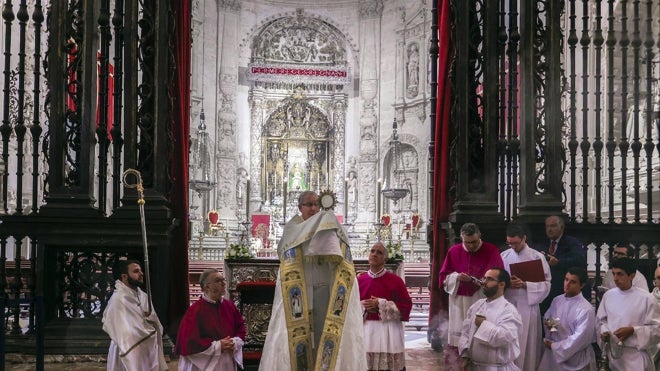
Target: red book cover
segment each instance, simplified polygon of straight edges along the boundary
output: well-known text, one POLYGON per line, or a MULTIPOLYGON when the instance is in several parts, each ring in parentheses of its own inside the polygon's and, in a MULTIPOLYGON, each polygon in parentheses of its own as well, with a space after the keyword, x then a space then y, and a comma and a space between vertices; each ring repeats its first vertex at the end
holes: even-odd
POLYGON ((537 260, 532 260, 523 262, 510 264, 511 275, 519 278, 524 281, 531 282, 541 282, 545 281, 543 266, 541 260, 535 259, 537 260))

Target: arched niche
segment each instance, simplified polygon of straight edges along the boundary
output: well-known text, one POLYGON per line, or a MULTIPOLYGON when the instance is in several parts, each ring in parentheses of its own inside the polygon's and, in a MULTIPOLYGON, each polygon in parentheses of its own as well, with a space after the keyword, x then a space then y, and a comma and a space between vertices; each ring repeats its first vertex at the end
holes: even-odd
POLYGON ((269 203, 279 203, 283 195, 285 180, 287 184, 288 199, 293 199, 301 192, 308 190, 317 191, 328 188, 333 178, 334 138, 333 127, 327 115, 319 108, 311 104, 308 99, 304 96, 302 87, 298 87, 291 96, 281 101, 279 105, 272 111, 265 121, 261 135, 263 150, 262 166, 263 198, 269 203))

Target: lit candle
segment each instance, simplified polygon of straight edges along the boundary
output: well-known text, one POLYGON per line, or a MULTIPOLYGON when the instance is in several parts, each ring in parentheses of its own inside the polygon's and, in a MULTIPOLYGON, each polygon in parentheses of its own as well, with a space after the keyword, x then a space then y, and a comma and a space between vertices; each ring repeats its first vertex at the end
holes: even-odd
POLYGON ((283 221, 286 222, 286 218, 287 202, 287 191, 288 181, 289 180, 285 179, 283 181, 283 221))
POLYGON ((246 191, 246 207, 245 211, 246 217, 246 221, 249 221, 249 211, 250 193, 251 181, 249 177, 247 178, 246 191))
POLYGON ((344 187, 344 223, 346 223, 348 222, 347 218, 348 208, 348 183, 349 179, 347 178, 345 178, 344 187))
POLYGON ((381 190, 382 186, 381 184, 382 182, 380 178, 379 177, 377 184, 377 222, 379 222, 380 224, 381 218, 381 190))

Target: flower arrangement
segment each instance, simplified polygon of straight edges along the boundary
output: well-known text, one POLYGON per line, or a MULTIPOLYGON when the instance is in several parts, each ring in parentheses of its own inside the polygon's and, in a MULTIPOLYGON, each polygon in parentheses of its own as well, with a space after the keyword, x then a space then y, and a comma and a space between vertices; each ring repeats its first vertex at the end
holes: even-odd
POLYGON ((404 260, 404 258, 403 254, 401 250, 401 244, 398 242, 393 242, 390 240, 386 245, 386 246, 388 253, 388 257, 387 262, 399 262, 404 260))
POLYGON ((226 251, 225 256, 226 259, 250 259, 254 257, 249 248, 249 246, 238 244, 230 244, 230 248, 226 251))

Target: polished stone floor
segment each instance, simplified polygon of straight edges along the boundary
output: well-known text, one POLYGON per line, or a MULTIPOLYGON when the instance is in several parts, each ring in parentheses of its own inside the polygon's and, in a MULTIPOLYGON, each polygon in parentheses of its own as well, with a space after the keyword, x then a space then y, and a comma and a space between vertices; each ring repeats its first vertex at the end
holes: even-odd
MULTIPOLYGON (((406 369, 412 371, 442 371, 442 353, 432 350, 429 344, 426 340, 426 331, 406 331, 406 369)), ((47 356, 46 361, 45 370, 50 371, 97 371, 106 370, 105 357, 101 356, 47 356)), ((35 370, 34 357, 7 354, 7 359, 6 370, 10 371, 31 371, 35 370)), ((177 362, 174 360, 169 363, 169 371, 177 371, 177 362)))
POLYGON ((406 331, 406 369, 409 371, 440 371, 444 370, 442 352, 438 352, 433 350, 427 340, 426 331, 406 331))

